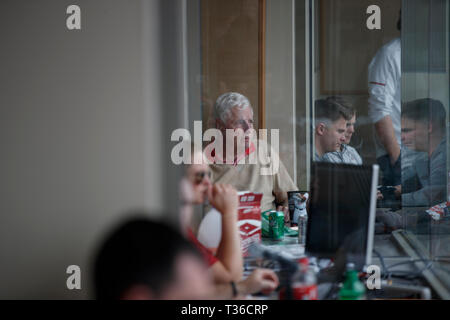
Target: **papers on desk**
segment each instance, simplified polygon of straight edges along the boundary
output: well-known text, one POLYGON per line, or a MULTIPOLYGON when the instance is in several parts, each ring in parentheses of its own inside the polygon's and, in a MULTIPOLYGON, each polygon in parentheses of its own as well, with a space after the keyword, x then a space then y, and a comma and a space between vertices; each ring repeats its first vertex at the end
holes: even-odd
POLYGON ((276 244, 278 245, 262 245, 263 248, 269 250, 282 256, 288 259, 292 259, 295 260, 300 258, 304 256, 304 251, 305 253, 304 247, 298 244, 290 244, 280 245, 276 244))
POLYGON ((450 214, 449 210, 450 206, 450 202, 446 202, 441 204, 432 207, 426 211, 430 216, 433 220, 438 221, 446 219, 450 219, 450 214))
MULTIPOLYGON (((239 199, 238 216, 238 220, 237 225, 241 240, 241 248, 244 256, 246 256, 248 248, 252 243, 261 243, 261 212, 260 205, 262 197, 262 194, 249 192, 239 192, 238 195, 239 199)), ((213 207, 205 216, 200 225, 197 236, 199 241, 206 247, 211 249, 213 252, 218 248, 222 235, 222 229, 221 225, 222 219, 221 214, 213 207)))

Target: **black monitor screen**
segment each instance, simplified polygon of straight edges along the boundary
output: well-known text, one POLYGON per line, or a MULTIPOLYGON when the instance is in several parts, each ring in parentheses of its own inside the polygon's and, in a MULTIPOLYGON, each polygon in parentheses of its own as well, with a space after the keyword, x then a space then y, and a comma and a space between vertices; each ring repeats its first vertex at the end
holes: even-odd
POLYGON ((311 191, 308 214, 308 223, 306 245, 306 252, 313 256, 331 258, 335 256, 340 248, 345 250, 347 258, 358 265, 363 265, 365 261, 367 252, 369 224, 371 217, 370 203, 371 199, 373 168, 368 166, 339 165, 328 163, 314 163, 312 167, 311 184, 311 191))

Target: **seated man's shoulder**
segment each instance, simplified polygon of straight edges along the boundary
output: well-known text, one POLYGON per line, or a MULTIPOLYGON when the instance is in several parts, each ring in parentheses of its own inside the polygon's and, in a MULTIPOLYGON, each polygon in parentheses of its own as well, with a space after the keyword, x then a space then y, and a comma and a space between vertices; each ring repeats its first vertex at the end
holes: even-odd
POLYGON ((347 161, 351 164, 362 164, 362 159, 358 151, 353 147, 349 145, 342 145, 344 146, 343 153, 347 153, 345 154, 349 155, 349 159, 345 161, 347 161))
POLYGON ((334 152, 325 153, 321 158, 320 156, 320 161, 326 162, 337 163, 342 163, 342 160, 340 156, 339 152, 336 151, 334 152))

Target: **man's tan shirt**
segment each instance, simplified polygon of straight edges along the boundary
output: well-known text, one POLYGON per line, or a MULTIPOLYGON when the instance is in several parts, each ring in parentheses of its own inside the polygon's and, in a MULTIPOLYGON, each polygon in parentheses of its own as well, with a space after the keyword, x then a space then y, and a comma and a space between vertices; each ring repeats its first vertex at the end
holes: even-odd
MULTIPOLYGON (((258 193, 262 193, 263 197, 261 203, 261 211, 263 211, 275 209, 275 192, 280 192, 297 191, 298 189, 294 183, 280 159, 278 167, 268 164, 264 165, 265 161, 260 161, 258 156, 255 164, 249 164, 251 155, 247 155, 234 164, 210 164, 212 175, 212 179, 213 183, 230 184, 239 191, 248 191, 258 193), (264 169, 272 174, 267 175, 263 175, 262 172, 264 169)), ((252 152, 267 154, 268 147, 264 147, 264 143, 258 143, 257 148, 263 148, 252 152)), ((274 153, 273 148, 270 152, 274 153)))

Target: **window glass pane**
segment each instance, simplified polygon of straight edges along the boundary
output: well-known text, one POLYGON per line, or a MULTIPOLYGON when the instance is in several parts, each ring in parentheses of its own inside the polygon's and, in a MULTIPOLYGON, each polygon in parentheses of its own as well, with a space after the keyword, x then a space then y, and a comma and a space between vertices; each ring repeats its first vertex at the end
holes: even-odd
MULTIPOLYGON (((375 247, 389 238, 390 248, 385 247, 389 259, 408 254, 394 248, 394 238, 408 236, 414 239, 413 250, 424 249, 425 259, 449 257, 450 218, 431 214, 427 212, 432 206, 444 203, 448 199, 447 184, 450 179, 448 168, 449 54, 449 2, 442 0, 378 0, 248 0, 242 1, 202 0, 197 2, 200 24, 198 32, 200 52, 198 69, 189 70, 189 78, 199 81, 201 106, 194 105, 196 113, 202 116, 203 130, 216 127, 218 118, 213 111, 215 102, 221 94, 232 91, 239 92, 248 98, 253 110, 253 129, 276 130, 279 137, 276 144, 284 172, 289 181, 287 188, 311 191, 313 169, 318 162, 352 165, 356 167, 378 165, 380 170, 377 185, 375 236, 375 247)), ((346 186, 341 182, 336 182, 330 177, 333 182, 321 197, 331 204, 340 202, 336 197, 346 186)), ((249 184, 250 191, 257 191, 265 184, 249 184)), ((448 264, 437 264, 439 268, 450 271, 448 264)), ((239 185, 240 191, 244 190, 244 185, 239 185)))
MULTIPOLYGON (((380 168, 375 234, 375 243, 379 235, 396 231, 394 236, 409 237, 414 250, 421 251, 420 257, 426 259, 444 259, 449 256, 450 222, 447 211, 446 202, 448 198, 447 185, 449 180, 448 161, 449 60, 449 1, 380 1, 318 0, 311 1, 312 11, 309 27, 311 49, 309 53, 310 73, 307 79, 311 85, 310 117, 311 123, 310 152, 306 151, 303 158, 311 158, 315 162, 327 162, 372 165, 377 163, 380 168), (372 4, 376 4, 381 14, 380 29, 370 29, 367 23, 371 13, 363 15, 372 4), (440 213, 431 213, 430 208, 440 204, 442 208, 433 208, 440 213)), ((436 269, 446 274, 450 269, 446 263, 438 263, 436 269)), ((329 187, 328 201, 332 202, 337 184, 329 187)), ((297 78, 304 76, 297 70, 297 78)))
POLYGON ((403 65, 402 84, 402 142, 405 152, 402 151, 402 200, 405 229, 416 238, 423 247, 427 258, 436 260, 436 272, 441 272, 445 278, 448 274, 442 270, 450 271, 448 264, 442 263, 442 259, 450 257, 450 221, 446 205, 448 198, 448 154, 449 66, 449 2, 444 0, 430 1, 404 1, 403 8, 404 28, 402 32, 402 61, 403 65))

